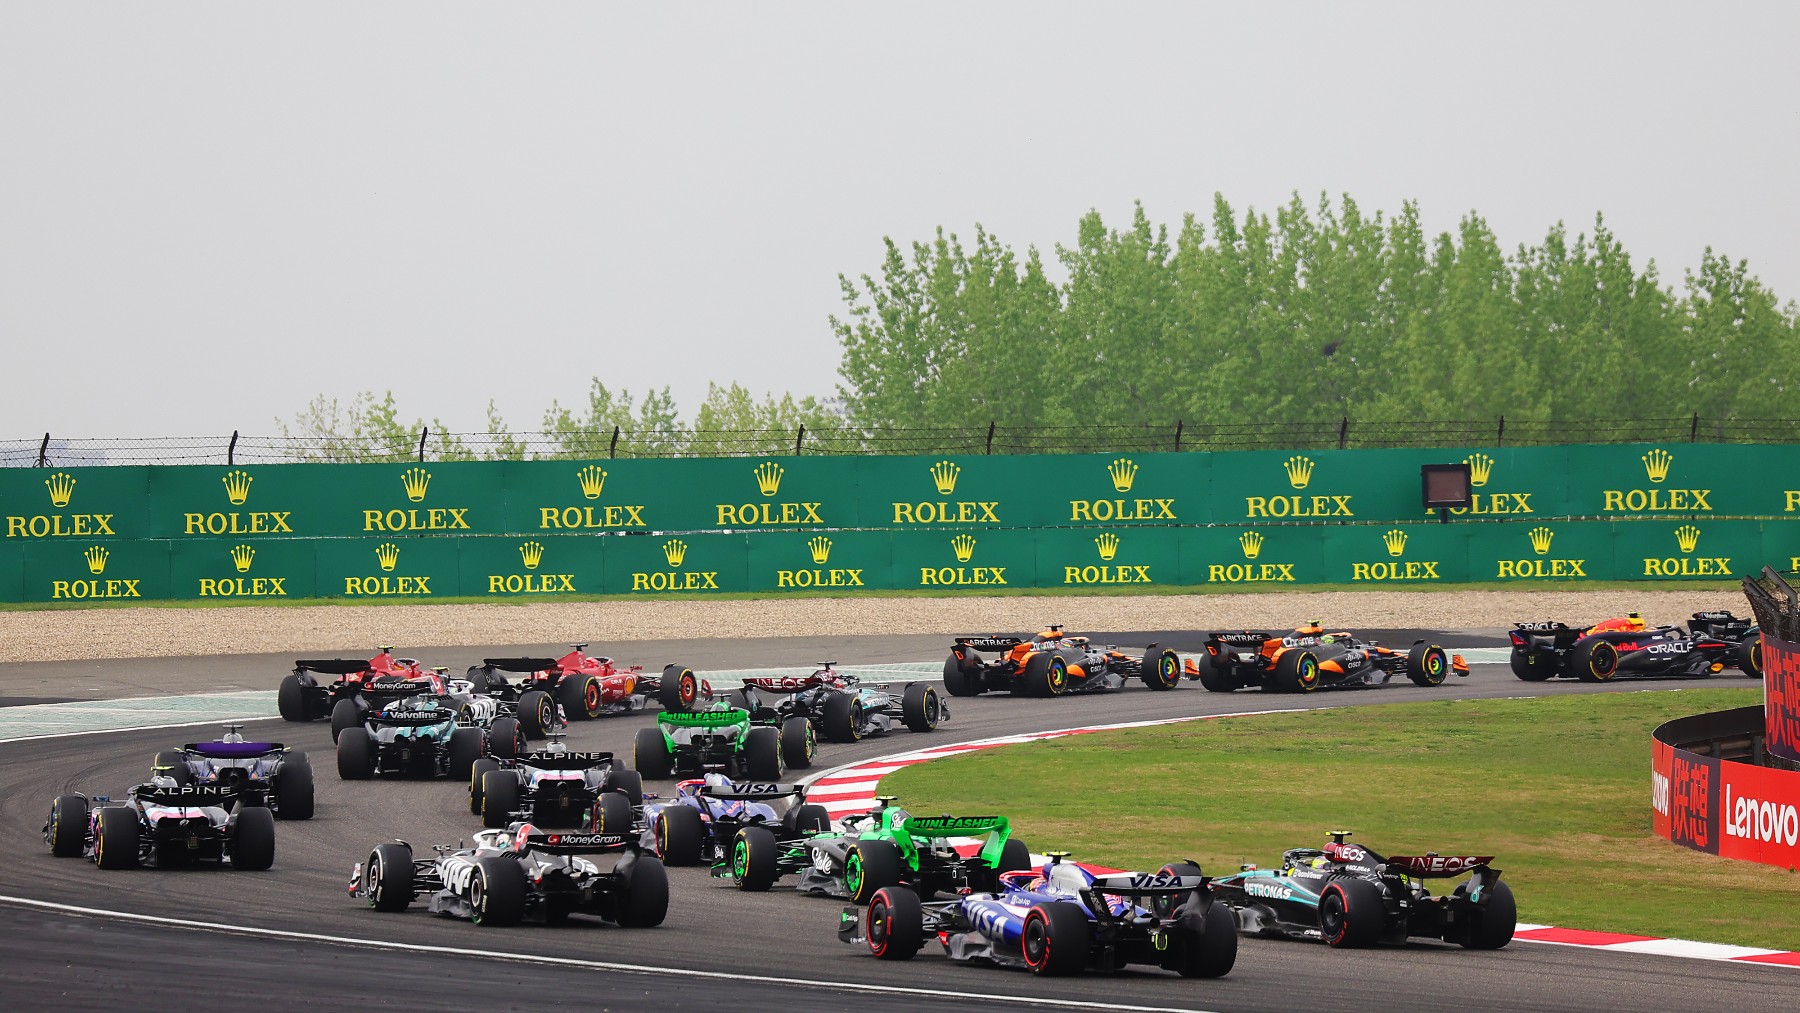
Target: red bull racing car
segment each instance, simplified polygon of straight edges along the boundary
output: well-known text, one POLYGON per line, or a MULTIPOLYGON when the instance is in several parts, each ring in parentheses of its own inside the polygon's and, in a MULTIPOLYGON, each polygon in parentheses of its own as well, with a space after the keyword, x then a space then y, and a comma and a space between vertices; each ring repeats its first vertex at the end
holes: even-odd
POLYGON ((1209 634, 1204 651, 1185 660, 1185 672, 1209 691, 1227 692, 1251 686, 1274 692, 1310 692, 1318 688, 1381 686, 1403 675, 1418 686, 1439 686, 1450 673, 1466 678, 1469 668, 1461 655, 1449 655, 1442 647, 1419 640, 1406 652, 1342 632, 1327 632, 1317 619, 1288 633, 1262 632, 1221 632, 1209 634))
POLYGON ((1704 678, 1733 667, 1752 678, 1762 678, 1760 630, 1753 620, 1737 618, 1729 611, 1693 612, 1686 631, 1670 625, 1650 626, 1637 611, 1588 626, 1571 626, 1559 621, 1516 622, 1509 635, 1512 645, 1509 662, 1513 673, 1523 681, 1541 681, 1556 677, 1570 677, 1589 682, 1607 682, 1619 676, 1704 678))

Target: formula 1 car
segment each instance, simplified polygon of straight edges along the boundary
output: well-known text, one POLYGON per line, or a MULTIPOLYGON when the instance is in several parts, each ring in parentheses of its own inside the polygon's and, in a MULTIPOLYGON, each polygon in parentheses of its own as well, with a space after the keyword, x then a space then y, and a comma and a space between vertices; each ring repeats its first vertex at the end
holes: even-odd
POLYGON ((1512 941, 1516 925, 1516 905, 1510 888, 1491 865, 1493 856, 1382 856, 1346 841, 1351 832, 1333 830, 1323 849, 1301 848, 1285 851, 1280 868, 1263 871, 1247 865, 1240 873, 1212 881, 1215 899, 1235 910, 1241 931, 1322 940, 1335 947, 1362 947, 1382 943, 1404 943, 1415 936, 1440 939, 1474 949, 1499 949, 1512 941), (1426 880, 1458 877, 1466 872, 1473 875, 1447 895, 1432 895, 1426 880))
POLYGON ((272 864, 275 852, 275 817, 265 805, 262 790, 247 784, 177 784, 173 777, 163 774, 134 787, 124 799, 69 794, 56 797, 43 833, 52 854, 61 857, 87 857, 103 869, 127 869, 145 865, 157 867, 183 866, 199 863, 221 863, 238 870, 266 871, 272 864))
MULTIPOLYGON (((333 735, 356 723, 354 712, 341 709, 338 705, 348 700, 358 705, 355 710, 367 709, 368 702, 362 699, 365 683, 375 679, 425 679, 432 675, 415 659, 393 657, 391 646, 382 646, 374 658, 366 660, 344 659, 301 659, 296 661, 293 672, 282 680, 278 692, 278 711, 283 719, 293 722, 303 722, 332 717, 333 735), (329 684, 320 685, 318 675, 336 676, 329 684)), ((438 692, 448 692, 446 683, 438 688, 438 692)))
POLYGON ((613 752, 578 752, 568 750, 560 733, 554 733, 544 749, 509 759, 479 758, 472 764, 470 778, 470 809, 489 829, 499 829, 522 817, 539 826, 591 826, 597 832, 615 834, 628 832, 634 822, 633 810, 643 805, 642 780, 637 771, 615 766, 613 752))
POLYGON ((632 766, 646 778, 665 779, 672 776, 695 777, 714 772, 725 773, 728 777, 762 781, 779 781, 787 766, 785 757, 795 751, 792 743, 784 749, 784 739, 801 739, 810 727, 803 718, 789 719, 782 728, 753 724, 750 713, 742 708, 719 706, 699 712, 660 712, 656 727, 640 728, 635 735, 632 766))
POLYGON ((1685 632, 1668 625, 1650 627, 1637 612, 1588 626, 1572 627, 1558 621, 1517 622, 1509 634, 1512 645, 1509 661, 1513 673, 1523 681, 1542 681, 1559 675, 1591 682, 1606 682, 1620 675, 1643 677, 1706 677, 1733 666, 1752 678, 1762 678, 1760 629, 1752 619, 1740 619, 1728 611, 1694 612, 1685 632))
POLYGON ((1466 678, 1469 668, 1461 655, 1449 655, 1442 647, 1419 640, 1405 653, 1343 632, 1328 633, 1318 619, 1289 633, 1263 632, 1217 632, 1208 635, 1204 651, 1186 660, 1185 672, 1209 691, 1227 692, 1248 686, 1275 692, 1310 692, 1319 688, 1383 686, 1403 674, 1416 685, 1427 687, 1440 685, 1450 673, 1466 678))
POLYGON ((547 730, 554 715, 551 702, 560 705, 564 717, 572 721, 640 711, 654 698, 668 711, 691 711, 699 701, 712 699, 711 687, 682 665, 668 665, 661 676, 644 675, 641 666, 619 667, 611 657, 585 655, 586 644, 575 644, 569 653, 557 659, 535 657, 488 658, 467 672, 474 693, 518 703, 522 716, 529 710, 542 714, 538 727, 547 730), (506 672, 525 676, 519 683, 509 682, 506 672), (532 694, 544 693, 542 700, 532 694))
POLYGON ((1088 637, 1066 635, 1060 625, 1052 625, 1029 639, 999 635, 956 638, 943 670, 945 688, 954 696, 974 696, 985 692, 1004 690, 1028 696, 1047 697, 1070 693, 1120 690, 1130 678, 1141 678, 1150 689, 1165 690, 1178 687, 1182 671, 1175 651, 1150 645, 1141 657, 1131 656, 1118 647, 1091 644, 1088 637), (995 660, 986 660, 980 652, 998 652, 995 660))
MULTIPOLYGON (((809 676, 745 676, 743 690, 731 692, 732 701, 750 711, 754 721, 779 725, 790 717, 801 717, 811 723, 815 735, 837 742, 853 742, 872 735, 884 734, 900 723, 914 732, 930 732, 950 716, 933 685, 921 682, 907 683, 899 695, 885 685, 864 687, 858 676, 838 672, 828 660, 809 676), (770 703, 763 694, 781 694, 783 698, 770 703)), ((810 767, 810 754, 800 763, 793 755, 786 758, 790 767, 810 767)))
POLYGON ((804 842, 809 836, 830 830, 830 819, 824 807, 805 803, 805 787, 793 783, 736 781, 717 773, 679 783, 673 797, 646 804, 642 846, 653 848, 668 866, 710 864, 714 877, 731 877, 739 890, 766 891, 782 875, 800 870, 809 861, 804 842))
POLYGON ((245 785, 259 790, 276 817, 287 820, 311 819, 314 813, 314 772, 306 752, 292 751, 281 743, 244 741, 239 724, 228 724, 220 741, 189 743, 179 749, 157 752, 152 776, 165 775, 173 778, 177 785, 202 784, 245 785))
POLYGON ((916 817, 893 804, 893 796, 878 796, 876 809, 843 819, 843 832, 815 834, 805 842, 810 855, 796 887, 800 892, 847 898, 857 904, 867 903, 882 887, 906 885, 925 900, 940 892, 990 892, 999 889, 999 874, 1030 867, 1030 851, 1023 842, 1011 837, 1009 820, 998 816, 958 816, 916 817), (957 839, 984 838, 971 855, 956 846, 957 839))
POLYGON ((366 899, 370 907, 383 912, 402 912, 421 896, 427 896, 430 912, 470 919, 482 927, 513 926, 527 919, 552 924, 565 923, 571 914, 593 915, 626 927, 650 927, 663 923, 669 898, 666 872, 660 860, 641 852, 625 835, 542 830, 526 822, 475 833, 473 848, 460 849, 438 846, 435 857, 415 860, 410 845, 400 842, 377 844, 366 861, 355 864, 349 884, 350 896, 366 899), (618 854, 611 869, 603 869, 590 856, 618 854))
POLYGON ((446 695, 432 693, 429 683, 415 682, 406 694, 392 697, 377 709, 367 712, 361 725, 343 730, 336 743, 336 757, 339 776, 345 780, 366 780, 377 774, 395 774, 468 780, 474 761, 485 754, 509 759, 528 749, 512 718, 496 718, 490 730, 458 722, 462 702, 446 695))
POLYGON ((866 909, 846 907, 840 915, 839 939, 847 943, 866 945, 877 959, 911 960, 928 938, 936 937, 950 959, 1024 968, 1045 975, 1072 974, 1090 968, 1109 971, 1135 964, 1155 966, 1189 977, 1221 978, 1234 967, 1238 946, 1236 924, 1227 906, 1214 902, 1197 867, 1186 865, 1181 872, 1095 874, 1063 859, 1067 853, 1051 852, 1041 869, 1003 872, 998 891, 968 894, 948 901, 926 903, 908 886, 889 886, 876 891, 866 909))

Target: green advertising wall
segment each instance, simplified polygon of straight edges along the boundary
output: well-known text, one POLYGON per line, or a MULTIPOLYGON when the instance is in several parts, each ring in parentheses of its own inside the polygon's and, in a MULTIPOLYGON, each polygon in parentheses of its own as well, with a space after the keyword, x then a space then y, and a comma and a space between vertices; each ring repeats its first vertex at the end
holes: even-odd
POLYGON ((1679 444, 1544 447, 1053 456, 827 457, 0 469, 0 601, 439 597, 929 588, 1475 581, 1723 578, 1800 558, 1800 449, 1782 446, 1679 444), (1419 506, 1421 464, 1470 463, 1477 502, 1444 524, 1419 506))

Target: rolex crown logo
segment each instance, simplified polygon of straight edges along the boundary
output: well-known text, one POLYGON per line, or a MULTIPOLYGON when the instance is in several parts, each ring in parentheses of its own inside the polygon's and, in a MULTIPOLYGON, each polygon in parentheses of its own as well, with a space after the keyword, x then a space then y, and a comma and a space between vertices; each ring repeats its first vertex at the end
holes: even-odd
POLYGON ((1115 558, 1120 542, 1118 535, 1111 533, 1104 533, 1094 539, 1098 551, 1101 559, 1109 562, 1115 558))
POLYGON ((769 461, 757 466, 754 471, 758 487, 762 495, 766 497, 772 497, 778 493, 784 470, 779 464, 769 461))
POLYGON ((1674 533, 1680 550, 1684 553, 1691 553, 1696 549, 1701 533, 1700 529, 1692 525, 1683 525, 1675 529, 1674 533))
POLYGON ((947 496, 953 494, 961 470, 959 466, 949 460, 943 460, 931 466, 930 471, 935 486, 939 494, 947 496))
POLYGON ((238 469, 226 473, 222 478, 229 502, 233 505, 243 505, 246 501, 253 478, 248 472, 238 469))
POLYGON ((1642 457, 1649 481, 1653 483, 1661 483, 1666 479, 1673 459, 1673 455, 1657 447, 1646 454, 1642 457))
POLYGON ((1554 534, 1551 528, 1539 526, 1530 530, 1528 534, 1534 553, 1545 556, 1550 550, 1554 534))
POLYGON ((422 501, 426 496, 430 481, 430 475, 426 469, 415 466, 403 472, 401 478, 407 497, 412 502, 422 501))
POLYGON ((1259 555, 1265 538, 1261 533, 1254 531, 1246 531, 1239 535, 1238 541, 1247 560, 1255 560, 1259 555))
POLYGON ((251 545, 239 544, 231 550, 230 555, 237 572, 242 573, 248 572, 254 559, 256 551, 251 545))
POLYGON ((1288 459, 1283 466, 1291 486, 1296 489, 1304 489, 1308 486, 1316 462, 1305 456, 1296 456, 1288 459))
POLYGON ((951 538, 951 546, 958 562, 967 562, 971 558, 976 545, 976 540, 973 536, 966 534, 961 534, 951 538))
POLYGON ((103 573, 110 554, 109 550, 101 546, 92 546, 85 551, 84 555, 90 574, 99 575, 103 573))
POLYGON ((1483 453, 1475 453, 1463 460, 1470 468, 1470 483, 1472 487, 1484 487, 1490 479, 1495 462, 1492 457, 1483 453))
POLYGON ((535 570, 541 562, 544 552, 544 545, 534 540, 521 543, 518 548, 521 555, 523 566, 529 570, 535 570))
POLYGON ((1408 540, 1408 536, 1406 532, 1398 528, 1390 530, 1383 535, 1383 541, 1389 554, 1396 557, 1403 555, 1408 540))
POLYGON ((1121 492, 1127 492, 1131 490, 1139 469, 1135 463, 1128 459, 1121 458, 1114 461, 1106 468, 1116 491, 1121 492))
POLYGON ((817 565, 823 565, 828 562, 832 545, 831 539, 821 535, 813 538, 807 543, 813 563, 817 565))
POLYGON ((395 569, 399 556, 399 547, 393 543, 389 542, 378 546, 376 550, 377 560, 382 571, 391 571, 395 569))
POLYGON ((64 472, 57 472, 45 480, 52 504, 59 508, 66 507, 70 501, 77 480, 72 476, 64 472))
POLYGON ((683 563, 688 547, 687 543, 680 539, 671 539, 663 544, 662 550, 666 560, 671 567, 680 567, 683 563))
POLYGON ((600 498, 608 472, 595 465, 589 465, 580 469, 577 474, 584 499, 593 500, 600 498))

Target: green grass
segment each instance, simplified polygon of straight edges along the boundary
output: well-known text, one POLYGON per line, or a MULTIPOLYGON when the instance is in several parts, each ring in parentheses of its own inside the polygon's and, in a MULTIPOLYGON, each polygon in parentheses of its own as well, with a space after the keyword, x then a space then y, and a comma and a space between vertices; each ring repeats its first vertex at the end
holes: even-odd
POLYGON ((350 607, 442 604, 530 605, 542 603, 650 600, 664 601, 687 600, 725 601, 806 598, 930 598, 1033 597, 1130 597, 1172 595, 1256 594, 1302 596, 1328 592, 1364 592, 1453 593, 1471 591, 1696 591, 1735 593, 1742 590, 1737 580, 1580 581, 1543 580, 1496 583, 1425 583, 1400 586, 1371 586, 1367 584, 1312 584, 1285 590, 1248 590, 1240 585, 1167 585, 1090 587, 1012 588, 989 590, 873 590, 851 593, 840 590, 594 595, 449 596, 429 598, 321 598, 166 600, 71 602, 0 603, 0 611, 47 611, 141 607, 184 608, 291 607, 334 605, 350 607))
POLYGON ((1793 871, 1704 855, 1656 837, 1651 831, 1650 732, 1670 718, 1760 703, 1760 689, 1695 688, 1678 691, 1395 704, 1207 721, 1077 736, 984 751, 907 768, 882 779, 882 790, 916 813, 1004 814, 1033 849, 1060 848, 1097 863, 1143 871, 1177 858, 1195 858, 1209 874, 1222 875, 1247 862, 1271 867, 1285 848, 1322 844, 1327 829, 1352 829, 1357 841, 1384 853, 1492 854, 1517 895, 1521 922, 1788 949, 1800 939, 1800 878, 1793 871))

